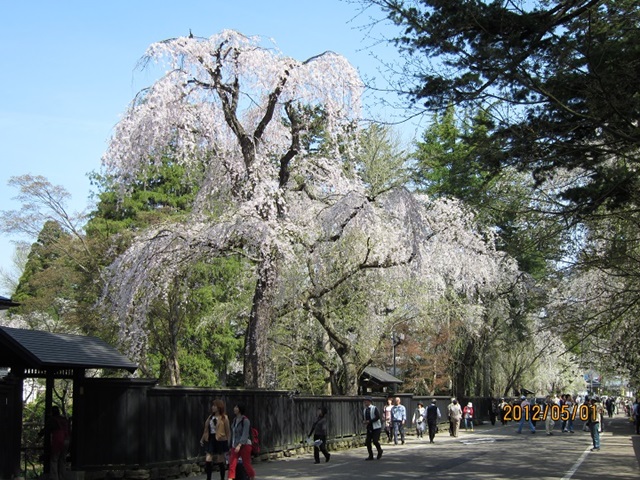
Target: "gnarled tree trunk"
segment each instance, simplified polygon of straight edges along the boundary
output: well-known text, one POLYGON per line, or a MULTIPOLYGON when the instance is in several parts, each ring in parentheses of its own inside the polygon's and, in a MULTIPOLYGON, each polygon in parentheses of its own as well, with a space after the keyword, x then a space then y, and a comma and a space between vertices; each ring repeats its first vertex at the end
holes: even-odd
POLYGON ((276 268, 273 264, 269 264, 265 261, 260 268, 252 303, 252 307, 245 336, 244 355, 244 365, 243 369, 245 386, 249 388, 267 388, 269 376, 269 343, 268 336, 272 324, 274 312, 270 293, 273 282, 276 277, 276 268))

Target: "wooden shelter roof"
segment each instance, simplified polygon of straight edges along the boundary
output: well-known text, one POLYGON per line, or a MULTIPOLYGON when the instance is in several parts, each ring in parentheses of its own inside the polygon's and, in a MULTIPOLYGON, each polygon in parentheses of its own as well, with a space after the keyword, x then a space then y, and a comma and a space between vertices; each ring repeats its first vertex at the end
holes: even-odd
POLYGON ((394 376, 377 367, 368 366, 364 369, 363 374, 363 379, 382 385, 403 384, 402 380, 401 380, 394 376))
POLYGON ((132 373, 137 369, 137 365, 121 354, 115 349, 99 338, 86 336, 56 333, 0 326, 0 366, 36 370, 40 371, 70 369, 123 369, 132 373))

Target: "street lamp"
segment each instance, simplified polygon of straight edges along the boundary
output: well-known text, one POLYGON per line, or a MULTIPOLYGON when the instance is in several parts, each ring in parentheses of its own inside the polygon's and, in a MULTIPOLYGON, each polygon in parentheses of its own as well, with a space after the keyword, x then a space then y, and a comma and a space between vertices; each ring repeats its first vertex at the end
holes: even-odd
MULTIPOLYGON (((401 344, 405 337, 403 333, 397 334, 392 330, 392 344, 393 354, 392 352, 393 358, 393 377, 397 377, 396 353, 396 347, 401 344)), ((397 383, 394 383, 393 388, 395 394, 397 391, 397 383)))

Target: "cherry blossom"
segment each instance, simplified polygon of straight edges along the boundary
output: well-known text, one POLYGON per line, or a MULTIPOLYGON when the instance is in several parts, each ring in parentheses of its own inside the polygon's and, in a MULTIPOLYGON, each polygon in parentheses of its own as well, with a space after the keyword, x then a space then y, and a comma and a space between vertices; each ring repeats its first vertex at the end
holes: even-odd
POLYGON ((209 39, 177 38, 150 45, 144 62, 157 62, 168 70, 157 82, 136 97, 117 126, 103 160, 108 172, 121 180, 124 189, 141 172, 149 173, 165 157, 204 173, 193 177, 201 190, 190 218, 185 223, 163 225, 140 234, 131 247, 111 266, 107 294, 133 357, 145 354, 145 318, 153 302, 166 296, 172 278, 194 261, 231 252, 242 252, 255 266, 256 288, 245 341, 245 384, 256 387, 268 387, 269 353, 269 330, 275 318, 287 310, 306 310, 319 321, 334 291, 372 271, 366 284, 372 293, 362 316, 373 320, 369 334, 353 338, 336 326, 339 319, 322 317, 337 352, 350 369, 350 391, 359 366, 367 363, 372 333, 390 319, 381 311, 410 311, 413 305, 430 303, 452 288, 475 305, 482 294, 518 279, 516 263, 495 250, 490 234, 476 230, 472 215, 455 202, 417 196, 402 188, 395 188, 369 199, 363 180, 345 164, 356 149, 362 84, 355 68, 342 56, 329 51, 301 62, 288 57, 260 39, 225 30, 209 39), (323 118, 322 149, 301 139, 312 133, 312 111, 323 118))

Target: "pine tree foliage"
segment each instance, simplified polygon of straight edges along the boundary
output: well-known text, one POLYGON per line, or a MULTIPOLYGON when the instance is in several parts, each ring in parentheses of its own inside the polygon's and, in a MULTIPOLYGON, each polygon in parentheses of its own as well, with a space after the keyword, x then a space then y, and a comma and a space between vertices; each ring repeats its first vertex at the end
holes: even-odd
POLYGON ((448 106, 490 106, 495 127, 491 134, 499 148, 488 150, 484 159, 489 171, 511 166, 532 173, 538 182, 551 177, 560 169, 573 170, 580 179, 555 193, 571 208, 587 213, 601 205, 620 206, 636 203, 638 149, 640 142, 637 120, 640 109, 640 87, 637 80, 640 73, 639 28, 640 5, 633 0, 560 0, 529 2, 461 0, 450 1, 440 0, 405 1, 401 0, 374 0, 366 3, 379 5, 402 30, 396 39, 397 46, 408 55, 405 91, 423 108, 444 110, 448 106))

